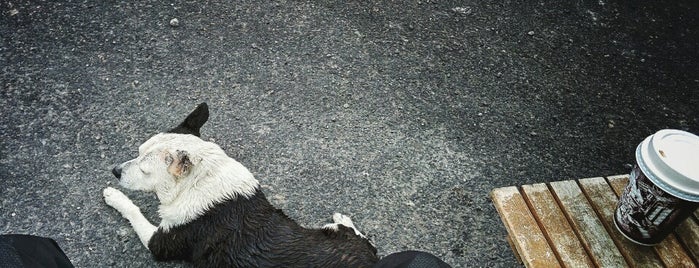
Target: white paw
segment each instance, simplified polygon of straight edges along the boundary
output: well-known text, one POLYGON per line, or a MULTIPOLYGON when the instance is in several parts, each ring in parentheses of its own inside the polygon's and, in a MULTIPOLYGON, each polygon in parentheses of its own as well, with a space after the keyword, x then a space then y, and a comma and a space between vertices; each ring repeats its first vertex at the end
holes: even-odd
MULTIPOLYGON (((366 239, 366 236, 357 230, 357 229, 350 218, 351 217, 338 213, 334 213, 333 216, 333 220, 335 223, 335 225, 340 224, 353 229, 356 235, 366 239)), ((335 226, 334 230, 337 230, 337 226, 335 226)), ((333 224, 328 224, 331 225, 333 224)))
POLYGON ((354 228, 354 225, 352 221, 348 216, 338 213, 334 213, 333 215, 333 219, 334 223, 341 224, 342 224, 348 227, 354 228))
POLYGON ((114 207, 118 206, 125 201, 129 201, 128 197, 120 191, 116 189, 111 187, 108 187, 103 190, 103 195, 106 203, 111 206, 114 207))
POLYGON ((112 187, 108 187, 103 190, 103 195, 106 203, 110 206, 114 208, 123 214, 125 214, 134 211, 138 211, 138 209, 128 197, 120 191, 112 187))

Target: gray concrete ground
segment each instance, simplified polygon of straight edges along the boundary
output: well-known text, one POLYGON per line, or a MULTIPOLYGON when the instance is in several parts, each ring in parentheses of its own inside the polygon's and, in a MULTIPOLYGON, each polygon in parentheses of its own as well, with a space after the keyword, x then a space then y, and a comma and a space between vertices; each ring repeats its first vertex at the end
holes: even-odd
MULTIPOLYGON (((203 138, 217 142, 258 177, 271 201, 305 226, 320 227, 337 211, 351 215, 358 226, 372 237, 381 255, 414 248, 434 253, 455 267, 476 266, 512 267, 518 265, 505 239, 506 233, 488 196, 489 190, 502 186, 627 173, 635 146, 646 136, 664 127, 699 132, 699 37, 697 1, 626 3, 606 0, 588 1, 233 1, 11 1, 0 2, 0 136, 0 232, 33 234, 55 238, 78 267, 175 267, 183 264, 155 264, 125 220, 102 202, 101 189, 117 183, 108 171, 113 164, 135 157, 138 145, 152 135, 175 125, 199 102, 208 101, 212 117, 202 130, 203 138)), ((157 201, 153 195, 126 191, 154 222, 157 218, 157 201)))

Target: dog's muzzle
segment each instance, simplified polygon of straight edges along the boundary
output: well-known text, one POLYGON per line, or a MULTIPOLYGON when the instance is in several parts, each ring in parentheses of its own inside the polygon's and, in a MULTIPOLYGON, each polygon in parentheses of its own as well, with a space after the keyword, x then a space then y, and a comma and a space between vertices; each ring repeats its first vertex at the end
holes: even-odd
POLYGON ((122 168, 118 165, 116 166, 112 169, 112 172, 117 179, 120 179, 121 178, 122 168))

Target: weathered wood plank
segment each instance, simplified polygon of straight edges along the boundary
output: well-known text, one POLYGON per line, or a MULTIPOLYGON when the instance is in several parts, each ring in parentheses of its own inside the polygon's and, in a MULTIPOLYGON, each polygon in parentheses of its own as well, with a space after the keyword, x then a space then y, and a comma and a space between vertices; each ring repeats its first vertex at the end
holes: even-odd
POLYGON ((574 227, 579 233, 583 245, 589 250, 596 265, 603 267, 628 267, 627 263, 609 235, 593 209, 575 181, 560 181, 550 183, 554 193, 561 204, 564 211, 574 227))
POLYGON ((628 175, 619 175, 615 176, 611 176, 607 177, 607 180, 610 185, 614 191, 618 198, 623 192, 623 191, 627 184, 629 179, 628 175))
POLYGON ((522 191, 526 200, 528 200, 534 216, 538 221, 544 233, 548 238, 552 247, 556 252, 559 259, 565 267, 594 267, 592 262, 556 201, 545 184, 536 184, 532 185, 522 185, 522 191))
POLYGON ((522 259, 519 254, 514 243, 509 235, 507 235, 506 238, 507 241, 510 246, 511 250, 512 249, 515 256, 519 263, 523 263, 522 259))
POLYGON ((505 187, 496 189, 491 192, 491 197, 495 206, 499 213, 515 247, 526 267, 560 267, 559 263, 524 200, 516 187, 505 187))
POLYGON ((677 237, 682 241, 686 247, 688 252, 695 260, 699 260, 699 226, 692 217, 690 217, 678 226, 676 230, 677 237))
POLYGON ((579 180, 580 185, 587 196, 594 209, 596 210, 604 226, 616 244, 620 251, 625 257, 630 266, 635 267, 664 267, 662 262, 652 248, 638 245, 624 238, 618 231, 614 225, 613 217, 618 199, 611 187, 604 178, 600 177, 596 178, 583 179, 579 180))
MULTIPOLYGON (((691 258, 677 239, 675 235, 671 234, 664 240, 652 248, 656 251, 663 262, 668 267, 696 267, 696 266, 691 258)), ((628 175, 620 175, 618 176, 613 176, 607 177, 608 182, 618 196, 621 196, 628 182, 628 175)))

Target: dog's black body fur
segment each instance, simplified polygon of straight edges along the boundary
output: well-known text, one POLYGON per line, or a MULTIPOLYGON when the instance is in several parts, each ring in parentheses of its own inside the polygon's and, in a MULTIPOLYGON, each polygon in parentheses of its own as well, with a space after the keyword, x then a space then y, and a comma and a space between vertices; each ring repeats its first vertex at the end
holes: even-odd
POLYGON ((191 223, 175 227, 166 232, 159 228, 149 242, 149 249, 158 261, 181 260, 192 262, 196 267, 370 267, 378 261, 376 250, 367 240, 357 236, 351 228, 340 225, 337 231, 320 229, 316 230, 303 228, 269 203, 260 189, 250 198, 239 197, 216 205, 191 223))
MULTIPOLYGON (((258 188, 255 194, 247 198, 238 196, 217 204, 193 221, 182 225, 173 227, 166 232, 160 227, 148 242, 148 246, 155 259, 160 261, 173 260, 182 260, 191 262, 198 267, 370 267, 378 261, 376 250, 369 241, 356 235, 353 229, 339 224, 337 231, 328 229, 305 229, 270 204, 262 191, 258 188)), ((207 103, 202 103, 178 126, 167 132, 174 133, 200 135, 200 128, 207 121, 209 113, 207 103)))

